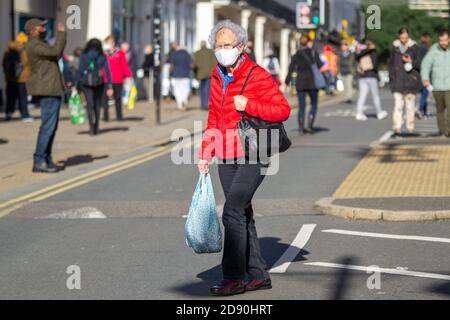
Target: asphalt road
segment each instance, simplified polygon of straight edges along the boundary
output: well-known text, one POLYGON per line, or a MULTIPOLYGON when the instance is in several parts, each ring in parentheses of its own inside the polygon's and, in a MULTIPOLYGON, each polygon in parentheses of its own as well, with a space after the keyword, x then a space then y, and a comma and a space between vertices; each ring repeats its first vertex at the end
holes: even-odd
MULTIPOLYGON (((220 254, 196 256, 185 244, 183 230, 185 219, 198 174, 194 165, 172 165, 170 154, 67 191, 40 202, 29 204, 0 220, 0 299, 207 299, 209 286, 220 279, 220 254), (81 273, 81 290, 68 290, 67 283, 69 266, 78 266, 81 273), (67 219, 73 216, 78 217, 83 211, 105 219, 67 219)), ((297 137, 294 116, 287 126, 295 144, 289 153, 282 155, 279 174, 266 179, 255 197, 255 209, 263 253, 272 272, 274 290, 241 295, 238 299, 450 299, 450 222, 405 223, 355 222, 319 215, 312 210, 313 203, 320 198, 330 196, 368 150, 370 144, 384 135, 390 129, 390 120, 379 121, 372 117, 366 122, 356 122, 349 114, 354 106, 339 104, 321 109, 317 125, 322 129, 315 136, 297 137), (377 273, 367 272, 369 266, 378 266, 381 273, 378 282, 377 273), (368 281, 377 285, 370 290, 367 285, 368 281)), ((212 172, 218 206, 224 205, 215 166, 212 172)), ((390 112, 392 102, 390 95, 384 94, 383 103, 390 112)))

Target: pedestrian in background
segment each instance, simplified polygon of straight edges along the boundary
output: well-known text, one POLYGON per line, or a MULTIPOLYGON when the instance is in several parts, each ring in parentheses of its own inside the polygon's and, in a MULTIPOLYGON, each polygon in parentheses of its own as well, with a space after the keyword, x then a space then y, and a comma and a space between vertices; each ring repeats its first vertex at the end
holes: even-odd
POLYGON ((388 114, 385 110, 382 109, 379 88, 378 60, 378 56, 375 43, 369 39, 364 39, 360 45, 358 46, 356 59, 357 63, 358 82, 359 90, 359 97, 357 103, 356 120, 361 121, 365 121, 368 119, 364 112, 364 108, 369 92, 371 92, 375 108, 377 112, 377 116, 378 120, 383 120, 387 118, 388 114))
POLYGON ((128 42, 123 42, 120 47, 123 52, 125 53, 126 59, 128 63, 130 69, 132 73, 134 78, 136 77, 137 69, 137 60, 135 52, 133 50, 128 42))
POLYGON ((207 129, 203 141, 200 156, 199 171, 203 174, 209 174, 209 162, 214 157, 219 157, 219 176, 226 199, 223 215, 225 235, 222 268, 223 281, 211 288, 210 293, 219 296, 228 296, 246 292, 273 288, 261 250, 255 224, 252 199, 265 177, 262 163, 248 163, 245 158, 245 153, 239 141, 237 125, 241 120, 241 111, 249 116, 272 122, 282 122, 288 120, 291 109, 283 94, 276 85, 269 73, 249 58, 244 52, 248 37, 246 29, 228 20, 218 22, 212 31, 210 38, 211 47, 215 49, 215 54, 220 65, 213 71, 211 90, 210 110, 207 129))
POLYGON ((450 45, 449 30, 444 29, 439 32, 439 42, 433 45, 423 60, 421 74, 423 80, 423 84, 429 91, 433 91, 436 102, 437 114, 437 119, 439 131, 439 135, 450 137, 450 45))
POLYGON ((263 62, 263 67, 271 74, 273 79, 278 86, 281 86, 280 75, 280 71, 281 69, 279 61, 277 57, 272 49, 269 49, 265 58, 263 62))
POLYGON ((87 44, 83 52, 80 57, 78 70, 75 83, 77 87, 81 90, 85 97, 87 105, 88 116, 90 131, 89 129, 90 136, 97 135, 99 131, 100 113, 103 100, 103 95, 106 89, 107 96, 109 97, 113 96, 114 92, 112 84, 111 75, 107 59, 104 53, 101 41, 97 39, 92 39, 87 44), (103 72, 106 74, 107 82, 104 83, 103 72))
POLYGON ((56 173, 61 169, 53 162, 52 155, 52 148, 58 126, 60 109, 65 89, 64 81, 58 63, 62 56, 65 48, 67 35, 65 31, 65 27, 63 23, 57 23, 57 34, 55 43, 52 47, 42 38, 45 34, 47 21, 43 21, 36 19, 30 19, 25 26, 25 30, 29 37, 29 40, 25 48, 28 57, 31 73, 26 85, 29 94, 40 98, 41 116, 41 123, 34 160, 33 172, 52 173, 56 173))
MULTIPOLYGON (((132 80, 132 72, 129 66, 124 52, 116 46, 116 41, 114 36, 110 35, 104 40, 104 49, 108 62, 111 74, 113 91, 113 96, 115 104, 117 121, 123 121, 122 99, 122 95, 124 87, 124 80, 132 80)), ((105 91, 103 104, 104 110, 104 121, 109 121, 109 106, 105 91)), ((104 82, 107 84, 108 80, 105 72, 104 77, 104 82)))
POLYGON ((143 68, 144 74, 143 85, 146 98, 148 99, 151 90, 150 85, 150 75, 154 68, 154 58, 153 47, 150 45, 146 45, 144 49, 144 61, 142 65, 142 70, 143 68))
POLYGON ((312 65, 315 64, 319 70, 323 64, 317 51, 316 51, 308 46, 309 38, 307 35, 302 35, 300 42, 300 47, 298 51, 291 59, 288 74, 285 81, 285 87, 289 87, 293 80, 292 75, 295 71, 297 75, 296 84, 297 94, 299 103, 298 122, 300 135, 304 135, 306 133, 314 133, 314 124, 317 116, 318 104, 318 92, 320 88, 317 87, 312 65), (311 105, 310 111, 308 117, 308 124, 305 126, 306 100, 307 94, 310 97, 311 105))
POLYGON ((195 70, 196 78, 200 83, 201 110, 209 110, 209 101, 211 82, 211 76, 213 69, 217 66, 217 61, 214 54, 214 51, 208 48, 206 41, 201 41, 201 48, 199 51, 195 52, 193 58, 195 66, 195 70))
POLYGON ((251 60, 256 62, 256 58, 253 47, 253 42, 249 41, 245 50, 245 52, 247 55, 251 60))
POLYGON ((353 85, 355 70, 355 58, 354 54, 350 50, 350 48, 347 42, 342 42, 341 46, 341 50, 339 56, 338 72, 344 84, 344 95, 346 99, 347 103, 352 103, 354 95, 353 85))
MULTIPOLYGON (((424 119, 428 117, 428 106, 429 90, 424 86, 422 86, 420 94, 419 109, 417 113, 417 118, 420 119, 424 119)), ((433 43, 430 34, 426 32, 422 34, 420 43, 419 47, 420 55, 421 60, 423 60, 431 47, 433 43)))
POLYGON ((192 58, 188 52, 177 44, 176 45, 175 50, 170 56, 169 62, 171 65, 171 76, 172 88, 177 104, 178 109, 182 111, 186 111, 189 97, 191 92, 191 73, 194 66, 194 63, 192 58))
POLYGON ((34 120, 29 116, 28 105, 28 96, 26 87, 26 83, 30 77, 31 71, 28 61, 27 55, 25 51, 25 46, 28 40, 28 36, 24 33, 21 33, 17 36, 16 41, 10 43, 4 55, 2 64, 6 82, 6 121, 10 121, 15 111, 16 105, 18 101, 22 122, 31 122, 34 120))
POLYGON ((400 135, 403 123, 403 110, 406 106, 406 126, 409 134, 413 133, 415 129, 415 118, 416 96, 420 91, 422 87, 420 75, 420 71, 421 61, 419 48, 415 41, 410 38, 410 33, 407 28, 403 27, 398 31, 398 38, 393 43, 393 47, 391 51, 389 65, 390 87, 393 93, 395 102, 393 117, 393 128, 395 135, 400 135))
POLYGON ((326 91, 327 95, 333 95, 336 88, 337 66, 337 55, 333 51, 332 45, 326 45, 322 54, 322 56, 324 63, 320 71, 322 72, 326 81, 326 91))

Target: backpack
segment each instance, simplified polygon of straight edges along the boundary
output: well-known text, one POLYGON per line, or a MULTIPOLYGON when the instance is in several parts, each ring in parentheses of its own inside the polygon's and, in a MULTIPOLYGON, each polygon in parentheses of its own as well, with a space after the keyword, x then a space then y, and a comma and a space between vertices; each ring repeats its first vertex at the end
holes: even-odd
POLYGON ((4 70, 6 77, 9 81, 17 81, 24 69, 24 67, 21 61, 21 52, 19 51, 14 50, 10 50, 7 54, 4 65, 4 70))
POLYGON ((81 84, 86 87, 96 87, 100 86, 104 84, 103 72, 103 68, 99 65, 97 60, 95 59, 90 61, 86 70, 84 71, 80 80, 81 84))

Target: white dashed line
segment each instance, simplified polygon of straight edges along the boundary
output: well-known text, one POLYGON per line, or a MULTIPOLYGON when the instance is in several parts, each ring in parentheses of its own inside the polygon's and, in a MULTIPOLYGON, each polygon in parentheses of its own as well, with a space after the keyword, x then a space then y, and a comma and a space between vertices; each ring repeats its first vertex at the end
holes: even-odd
POLYGON ((87 207, 85 208, 81 208, 53 214, 38 218, 39 219, 74 219, 72 220, 81 219, 106 219, 107 217, 99 210, 95 208, 87 207))
MULTIPOLYGON (((435 279, 450 281, 450 275, 437 274, 420 272, 414 271, 410 271, 403 269, 380 268, 376 269, 381 273, 396 275, 410 276, 415 277, 435 279)), ((320 262, 312 262, 310 263, 305 263, 305 265, 329 268, 346 269, 350 270, 363 271, 367 273, 373 273, 374 270, 373 267, 349 265, 338 264, 334 263, 320 262)))

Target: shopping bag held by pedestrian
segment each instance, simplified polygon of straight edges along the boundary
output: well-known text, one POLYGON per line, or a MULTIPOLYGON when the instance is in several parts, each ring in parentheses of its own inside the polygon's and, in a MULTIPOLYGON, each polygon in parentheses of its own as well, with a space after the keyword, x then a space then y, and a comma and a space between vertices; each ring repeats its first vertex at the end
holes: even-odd
MULTIPOLYGON (((241 112, 241 120, 238 124, 238 134, 247 159, 262 161, 266 161, 275 154, 286 152, 291 147, 292 143, 288 136, 283 124, 280 122, 270 122, 257 118, 247 116, 245 112, 241 112), (271 142, 272 137, 278 137, 278 141, 271 142), (250 159, 254 157, 258 159, 250 159)), ((239 95, 243 95, 247 84, 255 67, 251 69, 239 95)))
POLYGON ((310 64, 314 79, 315 83, 315 87, 318 89, 322 89, 326 87, 326 82, 324 77, 319 68, 315 62, 316 61, 311 61, 311 59, 305 54, 303 50, 300 51, 300 52, 307 62, 310 64))
POLYGON ((70 113, 71 123, 75 125, 81 125, 85 123, 87 118, 85 109, 84 108, 80 94, 74 89, 73 88, 71 95, 69 99, 69 109, 70 113))
POLYGON ((217 210, 212 183, 210 175, 201 174, 193 196, 191 205, 185 228, 186 244, 193 249, 195 253, 199 254, 212 253, 219 253, 222 249, 222 234, 218 217, 217 210))

